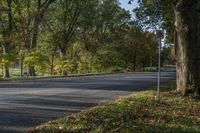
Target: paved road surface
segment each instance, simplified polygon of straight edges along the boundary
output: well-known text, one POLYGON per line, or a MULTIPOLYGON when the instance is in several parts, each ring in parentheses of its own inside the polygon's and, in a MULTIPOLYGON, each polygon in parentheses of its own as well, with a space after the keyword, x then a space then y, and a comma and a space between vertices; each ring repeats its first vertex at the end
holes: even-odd
MULTIPOLYGON (((30 127, 38 125, 44 122, 58 118, 69 114, 78 112, 83 109, 89 108, 98 104, 110 101, 120 96, 126 95, 152 86, 156 85, 156 73, 129 73, 127 74, 117 74, 109 75, 67 78, 54 79, 29 81, 23 82, 24 81, 10 82, 11 81, 0 82, 0 133, 10 133, 21 132, 30 127)), ((162 73, 162 81, 166 81, 175 77, 175 73, 162 73)))

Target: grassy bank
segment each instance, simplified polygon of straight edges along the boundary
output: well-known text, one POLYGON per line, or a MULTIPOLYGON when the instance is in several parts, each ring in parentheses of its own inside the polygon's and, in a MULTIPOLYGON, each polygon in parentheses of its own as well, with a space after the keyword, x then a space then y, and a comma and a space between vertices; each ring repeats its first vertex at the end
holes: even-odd
POLYGON ((167 133, 196 133, 200 132, 200 101, 187 97, 183 97, 176 93, 173 89, 175 86, 175 81, 162 84, 161 101, 159 104, 155 101, 155 88, 150 89, 146 91, 135 93, 129 96, 120 98, 117 100, 111 103, 95 107, 77 114, 72 115, 58 120, 52 121, 37 127, 30 130, 27 132, 34 133, 39 133, 37 132, 46 133, 104 133, 167 133))

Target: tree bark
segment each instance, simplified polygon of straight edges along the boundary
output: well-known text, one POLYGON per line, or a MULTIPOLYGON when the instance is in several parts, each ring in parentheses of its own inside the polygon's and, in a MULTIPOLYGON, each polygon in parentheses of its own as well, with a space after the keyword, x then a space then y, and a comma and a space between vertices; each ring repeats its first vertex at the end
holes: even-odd
MULTIPOLYGON (((37 12, 35 17, 34 20, 33 32, 31 44, 31 49, 35 49, 37 46, 38 37, 39 31, 39 27, 41 23, 43 20, 44 16, 46 12, 49 7, 55 0, 46 0, 43 2, 40 0, 38 0, 37 3, 37 12)), ((36 74, 35 67, 33 66, 29 66, 29 75, 32 76, 36 76, 36 74)))
POLYGON ((175 43, 175 51, 177 63, 177 90, 183 94, 184 95, 188 95, 190 92, 195 94, 196 95, 200 95, 200 38, 199 33, 200 29, 199 16, 197 9, 198 9, 198 0, 181 0, 176 3, 175 4, 174 8, 175 16, 175 43))
MULTIPOLYGON (((7 7, 6 13, 8 22, 8 26, 5 26, 3 22, 1 16, 2 18, 2 13, 0 13, 0 27, 2 31, 2 36, 3 34, 4 38, 9 38, 9 36, 10 36, 13 29, 13 23, 12 12, 11 8, 12 0, 8 0, 6 1, 7 5, 6 7, 7 7)), ((9 40, 5 39, 3 39, 5 40, 1 42, 3 50, 3 55, 5 55, 9 53, 10 48, 10 44, 9 40)), ((5 65, 4 63, 4 77, 6 78, 10 77, 9 70, 9 66, 7 62, 5 65)), ((0 10, 2 10, 1 7, 0 10)))
POLYGON ((36 74, 34 66, 29 66, 28 71, 29 69, 29 74, 28 72, 29 76, 36 76, 36 74))
POLYGON ((51 59, 50 60, 51 64, 51 68, 50 73, 52 77, 54 73, 54 63, 56 51, 57 48, 55 46, 53 49, 52 47, 51 55, 51 59))
MULTIPOLYGON (((64 49, 61 49, 61 57, 62 63, 64 66, 64 61, 66 60, 67 54, 65 47, 64 49)), ((61 74, 62 76, 66 76, 67 74, 67 72, 63 66, 61 74)))
MULTIPOLYGON (((133 56, 133 70, 134 70, 134 73, 136 71, 136 63, 138 62, 136 60, 137 59, 137 50, 136 49, 137 49, 135 45, 135 48, 134 48, 134 56, 133 56)), ((135 44, 136 45, 136 44, 135 44)))
MULTIPOLYGON (((10 77, 9 68, 8 64, 6 62, 3 67, 4 71, 3 76, 5 78, 9 78, 10 77)), ((3 48, 3 55, 6 55, 9 51, 9 43, 4 41, 2 46, 3 48)))
POLYGON ((23 77, 23 58, 24 57, 20 56, 20 64, 19 62, 20 66, 20 77, 23 77))

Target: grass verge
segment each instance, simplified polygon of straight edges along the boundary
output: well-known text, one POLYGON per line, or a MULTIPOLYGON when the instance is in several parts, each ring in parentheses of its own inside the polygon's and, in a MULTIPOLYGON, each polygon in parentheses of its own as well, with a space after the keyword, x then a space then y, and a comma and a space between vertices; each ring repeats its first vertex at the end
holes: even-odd
POLYGON ((161 102, 157 103, 155 100, 156 89, 152 88, 146 91, 139 92, 125 97, 120 98, 115 101, 111 103, 95 107, 85 111, 63 118, 53 121, 47 123, 32 129, 28 130, 29 133, 88 133, 162 133, 200 133, 200 101, 186 97, 181 96, 172 89, 175 88, 175 81, 170 81, 170 82, 162 84, 161 89, 161 102))

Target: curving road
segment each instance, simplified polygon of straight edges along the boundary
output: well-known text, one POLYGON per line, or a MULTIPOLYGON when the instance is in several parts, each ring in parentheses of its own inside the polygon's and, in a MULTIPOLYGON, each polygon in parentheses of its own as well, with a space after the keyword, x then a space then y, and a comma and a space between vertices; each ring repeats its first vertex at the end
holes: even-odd
MULTIPOLYGON (((134 92, 135 91, 140 91, 148 87, 156 86, 157 77, 157 73, 129 73, 125 74, 116 74, 96 76, 75 77, 67 78, 45 79, 41 80, 25 81, 6 81, 8 82, 2 81, 0 83, 0 133, 12 133, 21 132, 30 127, 32 127, 40 124, 69 114, 78 112, 81 110, 94 106, 98 104, 107 102, 112 100, 120 96, 126 95, 134 92)), ((171 72, 162 72, 162 82, 175 78, 175 73, 171 72)))

